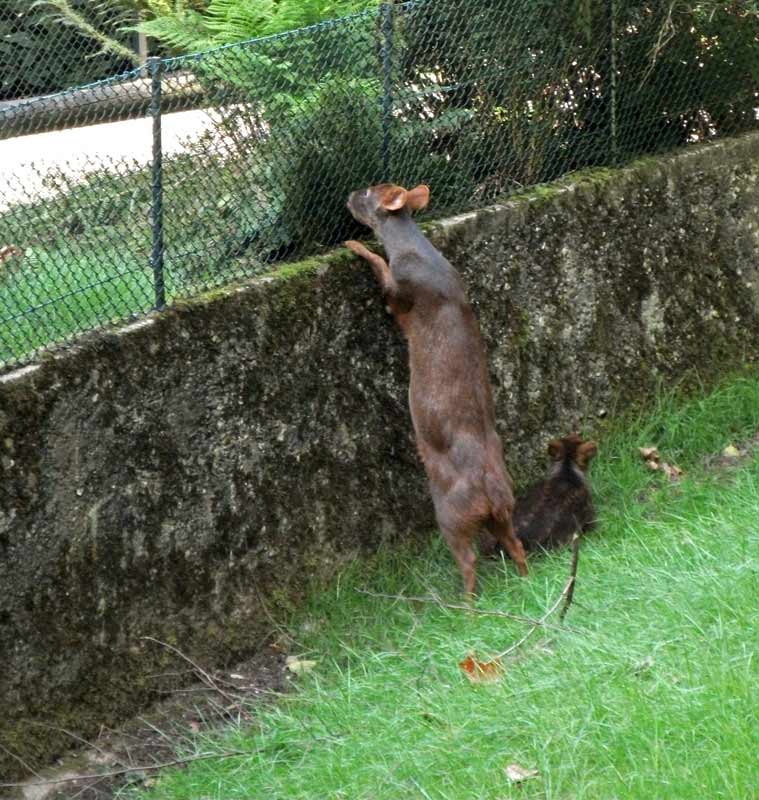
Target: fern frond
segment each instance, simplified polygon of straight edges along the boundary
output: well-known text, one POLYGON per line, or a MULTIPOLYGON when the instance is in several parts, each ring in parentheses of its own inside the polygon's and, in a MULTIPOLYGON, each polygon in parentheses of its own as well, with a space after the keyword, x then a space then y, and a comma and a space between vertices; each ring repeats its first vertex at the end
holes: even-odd
POLYGON ((68 0, 37 0, 31 7, 50 8, 52 17, 67 25, 74 27, 84 35, 99 43, 102 53, 111 53, 135 65, 139 65, 139 56, 112 36, 92 24, 85 16, 74 9, 68 0))
POLYGON ((209 29, 214 32, 214 39, 219 44, 241 41, 260 35, 274 15, 276 7, 272 0, 218 0, 211 0, 207 12, 206 23, 209 29))
POLYGON ((181 52, 195 52, 208 49, 214 46, 215 42, 211 33, 207 28, 204 17, 196 11, 185 10, 182 14, 173 14, 144 21, 137 26, 137 30, 181 52))
MULTIPOLYGON (((339 16, 377 5, 381 0, 137 0, 153 18, 140 24, 137 29, 176 49, 189 52, 217 45, 232 43, 306 26, 334 16, 339 16), (200 2, 207 3, 200 12, 196 8, 200 2)), ((132 2, 132 0, 101 0, 105 2, 132 2)))
POLYGON ((365 8, 377 5, 380 0, 278 0, 275 14, 265 33, 275 33, 311 25, 326 19, 337 17, 365 8))

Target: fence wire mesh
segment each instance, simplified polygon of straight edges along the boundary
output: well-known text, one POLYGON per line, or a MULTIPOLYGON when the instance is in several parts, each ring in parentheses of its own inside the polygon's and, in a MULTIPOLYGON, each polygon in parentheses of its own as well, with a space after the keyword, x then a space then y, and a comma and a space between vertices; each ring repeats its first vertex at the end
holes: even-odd
POLYGON ((132 31, 139 19, 136 5, 128 3, 105 3, 98 0, 4 0, 0 5, 0 102, 58 91, 103 78, 139 64, 140 57, 137 51, 138 36, 132 31))
POLYGON ((189 56, 151 60, 149 65, 88 86, 0 109, 0 363, 20 363, 39 349, 95 327, 125 319, 220 284, 268 271, 273 263, 317 252, 361 232, 345 211, 349 191, 388 179, 410 186, 423 181, 432 187, 434 214, 466 210, 584 167, 620 164, 634 157, 757 127, 759 59, 755 27, 737 10, 728 22, 730 41, 704 29, 668 30, 646 2, 598 2, 588 18, 579 19, 553 0, 417 0, 392 4, 304 29, 189 56))

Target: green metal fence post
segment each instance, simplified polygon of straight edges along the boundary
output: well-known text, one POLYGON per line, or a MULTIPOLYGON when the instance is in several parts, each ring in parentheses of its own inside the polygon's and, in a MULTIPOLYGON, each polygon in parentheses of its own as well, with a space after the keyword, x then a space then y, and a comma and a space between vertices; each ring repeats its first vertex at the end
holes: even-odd
POLYGON ((163 66, 161 58, 153 57, 147 60, 151 77, 151 91, 150 114, 152 118, 152 147, 151 184, 152 192, 151 215, 152 236, 151 265, 153 273, 155 300, 155 309, 162 309, 165 305, 164 256, 163 199, 162 142, 161 116, 162 112, 162 76, 163 66))

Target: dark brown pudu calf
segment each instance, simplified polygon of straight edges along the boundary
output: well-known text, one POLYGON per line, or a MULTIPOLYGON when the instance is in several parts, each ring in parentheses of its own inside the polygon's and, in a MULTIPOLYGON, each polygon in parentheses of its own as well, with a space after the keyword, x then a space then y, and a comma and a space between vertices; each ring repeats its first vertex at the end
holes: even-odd
POLYGON ((527 573, 524 548, 512 530, 513 486, 504 463, 501 443, 495 429, 494 411, 485 352, 479 329, 458 273, 412 221, 409 212, 425 207, 429 199, 429 188, 423 185, 408 191, 391 183, 351 193, 347 206, 355 218, 372 229, 385 248, 389 263, 354 240, 344 244, 369 262, 382 289, 387 305, 408 340, 410 373, 409 402, 419 452, 428 475, 437 522, 461 570, 466 593, 474 594, 476 582, 474 541, 484 525, 516 563, 521 576, 527 573))
POLYGON ((535 485, 517 499, 513 517, 514 529, 527 550, 549 549, 568 543, 575 532, 583 533, 592 528, 595 522, 595 514, 589 485, 586 474, 591 460, 597 453, 597 445, 593 442, 584 440, 575 433, 567 437, 549 442, 548 452, 552 462, 547 479, 535 485))

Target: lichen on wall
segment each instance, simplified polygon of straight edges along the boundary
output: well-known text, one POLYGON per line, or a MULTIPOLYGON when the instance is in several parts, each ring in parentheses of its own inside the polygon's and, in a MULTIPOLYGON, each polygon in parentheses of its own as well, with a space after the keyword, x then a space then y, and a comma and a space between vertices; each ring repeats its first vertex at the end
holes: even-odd
MULTIPOLYGON (((405 349, 365 264, 341 251, 190 301, 123 329, 91 334, 74 347, 45 356, 38 364, 0 377, 0 653, 1 743, 30 763, 42 763, 69 742, 55 727, 85 735, 149 702, 156 690, 148 675, 166 669, 172 656, 141 637, 161 638, 208 665, 221 664, 255 647, 270 625, 270 614, 297 602, 309 582, 330 576, 350 555, 388 541, 428 536, 434 522, 422 470, 415 454, 407 405, 405 349)), ((547 438, 577 428, 593 429, 606 414, 639 401, 659 380, 674 381, 696 366, 711 378, 759 352, 759 136, 747 136, 614 170, 587 171, 497 205, 425 227, 462 274, 488 344, 498 420, 513 474, 521 484, 541 470, 547 438)), ((12 775, 18 764, 1 751, 0 775, 12 775)), ((452 564, 451 591, 459 584, 452 564)))

